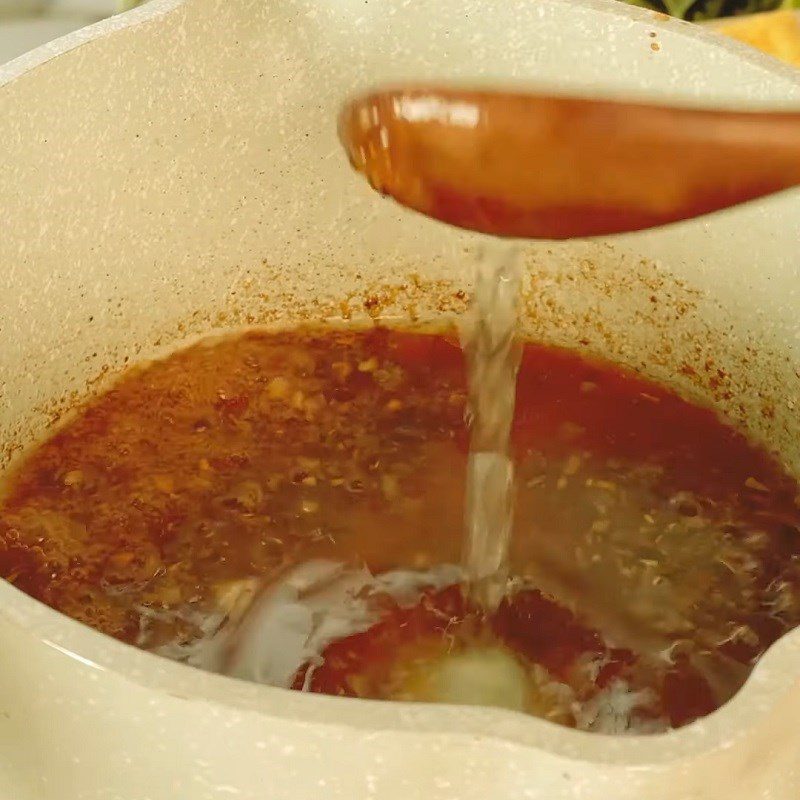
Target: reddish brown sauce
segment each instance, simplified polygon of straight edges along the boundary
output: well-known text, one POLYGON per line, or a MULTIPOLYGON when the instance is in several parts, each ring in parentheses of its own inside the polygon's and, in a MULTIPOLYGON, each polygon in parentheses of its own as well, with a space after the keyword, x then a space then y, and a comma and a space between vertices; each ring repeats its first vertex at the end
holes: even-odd
POLYGON ((394 607, 387 610, 382 620, 365 632, 346 637, 328 646, 323 653, 323 661, 307 682, 308 664, 295 676, 294 689, 300 689, 306 684, 309 691, 333 695, 379 699, 399 694, 394 687, 399 666, 417 661, 427 665, 459 648, 492 644, 505 646, 526 664, 543 666, 551 679, 572 688, 577 702, 584 701, 622 679, 630 692, 656 688, 653 702, 646 708, 645 717, 653 720, 663 718, 676 728, 711 712, 719 705, 708 682, 685 657, 678 657, 670 668, 655 672, 628 649, 607 647, 600 633, 580 623, 572 612, 535 590, 517 591, 505 599, 497 610, 485 616, 469 605, 458 587, 426 593, 419 604, 409 609, 394 607), (598 664, 592 675, 587 675, 587 661, 598 664))
MULTIPOLYGON (((128 373, 29 455, 9 481, 0 512, 0 575, 43 602, 118 639, 152 648, 177 636, 188 642, 200 635, 196 615, 214 605, 232 584, 243 579, 276 580, 289 566, 320 557, 367 565, 372 572, 459 562, 467 439, 462 355, 453 338, 378 329, 252 333, 196 346, 128 373), (182 610, 169 624, 157 615, 168 610, 182 610)), ((518 493, 511 572, 525 581, 488 620, 467 605, 457 587, 428 593, 419 605, 407 609, 388 603, 381 621, 365 632, 329 644, 309 683, 312 691, 381 698, 396 661, 479 640, 497 643, 585 696, 619 679, 657 694, 653 712, 681 725, 721 705, 740 687, 760 653, 800 620, 800 515, 796 503, 797 485, 770 456, 704 409, 621 369, 559 349, 528 344, 522 358, 513 441, 518 467, 518 493), (589 656, 602 664, 590 680, 574 671, 589 656)))

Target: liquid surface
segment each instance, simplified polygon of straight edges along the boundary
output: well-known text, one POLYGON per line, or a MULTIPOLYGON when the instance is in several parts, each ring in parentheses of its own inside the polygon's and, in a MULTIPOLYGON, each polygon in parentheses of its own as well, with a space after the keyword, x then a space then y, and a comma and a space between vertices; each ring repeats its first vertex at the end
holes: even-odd
POLYGON ((375 329, 261 332, 197 346, 128 374, 30 455, 8 485, 0 512, 0 575, 36 598, 119 639, 201 666, 300 689, 366 697, 446 701, 448 686, 459 686, 461 700, 516 708, 589 730, 655 730, 688 722, 722 704, 738 689, 763 650, 800 621, 800 540, 796 485, 770 458, 708 412, 626 372, 556 349, 526 344, 521 357, 511 449, 516 465, 516 505, 509 567, 513 591, 493 612, 474 607, 461 593, 459 564, 468 444, 464 363, 456 338, 375 329), (266 633, 254 651, 237 648, 223 634, 254 604, 266 633))

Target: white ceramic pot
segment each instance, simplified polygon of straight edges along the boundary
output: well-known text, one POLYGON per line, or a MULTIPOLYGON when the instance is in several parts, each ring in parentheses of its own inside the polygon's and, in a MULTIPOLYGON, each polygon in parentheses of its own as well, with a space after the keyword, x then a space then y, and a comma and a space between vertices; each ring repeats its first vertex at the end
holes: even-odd
MULTIPOLYGON (((123 363, 152 355, 219 328, 375 313, 401 318, 460 313, 473 237, 427 221, 374 196, 349 170, 335 140, 333 114, 346 93, 374 81, 437 77, 543 86, 555 89, 800 107, 800 73, 695 27, 601 0, 415 0, 159 0, 0 67, 0 448, 5 466, 77 398, 106 384, 123 363)), ((0 588, 0 796, 19 800, 295 800, 379 798, 383 800, 716 800, 796 800, 800 793, 800 630, 773 645, 738 696, 712 716, 671 734, 639 738, 612 738, 576 732, 510 712, 333 699, 242 683, 165 661, 90 631, 3 584, 0 588)), ((527 326, 531 335, 610 356, 720 408, 800 470, 798 275, 800 271, 800 194, 791 193, 706 220, 606 242, 530 246, 527 326)))

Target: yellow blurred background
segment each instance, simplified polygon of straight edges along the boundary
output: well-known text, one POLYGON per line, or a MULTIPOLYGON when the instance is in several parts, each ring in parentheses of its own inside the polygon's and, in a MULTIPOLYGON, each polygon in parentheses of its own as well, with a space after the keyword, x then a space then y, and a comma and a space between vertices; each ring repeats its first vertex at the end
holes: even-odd
POLYGON ((718 31, 759 49, 783 61, 800 67, 800 13, 791 11, 778 11, 769 13, 729 19, 719 23, 715 26, 718 31))

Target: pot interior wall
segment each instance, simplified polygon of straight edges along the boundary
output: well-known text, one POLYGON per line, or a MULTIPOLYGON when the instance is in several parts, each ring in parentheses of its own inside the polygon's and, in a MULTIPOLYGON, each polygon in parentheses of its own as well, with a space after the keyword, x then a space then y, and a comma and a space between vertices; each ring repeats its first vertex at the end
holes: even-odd
MULTIPOLYGON (((525 255, 528 267, 522 327, 526 338, 564 346, 617 362, 674 387, 684 395, 715 408, 781 456, 792 470, 800 467, 800 422, 794 412, 800 381, 792 350, 765 324, 755 327, 760 318, 724 304, 718 297, 679 280, 666 268, 614 246, 589 243, 557 247, 531 247, 525 255)), ((272 265, 265 262, 234 275, 225 294, 186 313, 177 313, 173 290, 153 294, 148 305, 148 331, 116 329, 112 316, 81 313, 72 337, 50 353, 49 362, 24 363, 23 369, 9 370, 5 385, 7 402, 0 433, 7 462, 89 396, 109 385, 127 365, 165 354, 197 338, 253 326, 285 327, 330 322, 381 323, 403 327, 432 323, 453 324, 466 307, 470 290, 469 272, 476 257, 476 248, 468 245, 436 258, 395 257, 387 262, 380 252, 354 257, 350 263, 323 261, 310 270, 301 263, 272 265)))
MULTIPOLYGON (((800 79, 712 34, 612 3, 546 1, 485 13, 458 0, 405 5, 388 1, 378 10, 355 0, 263 2, 194 0, 177 5, 169 0, 148 20, 77 48, 0 87, 0 136, 5 148, 0 184, 4 229, 0 242, 2 317, 0 439, 5 464, 47 428, 51 421, 126 365, 212 331, 249 324, 289 324, 344 315, 432 318, 461 311, 477 238, 428 222, 375 197, 349 170, 336 141, 333 119, 340 100, 362 83, 420 76, 557 86, 560 91, 601 86, 604 93, 656 94, 692 103, 701 95, 729 105, 741 102, 800 104, 800 79)), ((800 198, 794 193, 700 222, 605 243, 529 246, 528 335, 576 347, 626 363, 717 406, 798 467, 795 292, 800 198)))
MULTIPOLYGON (((335 319, 437 320, 463 312, 477 239, 422 219, 377 198, 351 173, 336 141, 333 119, 341 99, 364 83, 438 77, 575 90, 800 107, 800 74, 705 31, 607 0, 532 0, 507 4, 473 0, 154 0, 122 19, 0 71, 0 466, 4 469, 78 401, 108 385, 127 364, 159 355, 199 336, 250 325, 286 325, 335 319)), ((237 682, 154 658, 61 617, 2 582, 0 739, 15 756, 10 777, 0 772, 6 797, 61 799, 64 785, 82 797, 149 797, 262 796, 266 774, 277 799, 301 796, 461 797, 648 798, 703 797, 711 785, 731 800, 796 797, 797 635, 786 636, 765 655, 747 688, 719 713, 667 737, 613 739, 591 737, 494 710, 350 703, 237 682), (364 763, 377 775, 376 789, 363 783, 364 763), (81 761, 74 760, 74 741, 82 742, 81 761)), ((716 407, 775 450, 800 474, 800 329, 796 317, 800 271, 800 194, 791 193, 706 220, 608 242, 528 245, 525 335, 612 358, 716 407)))

